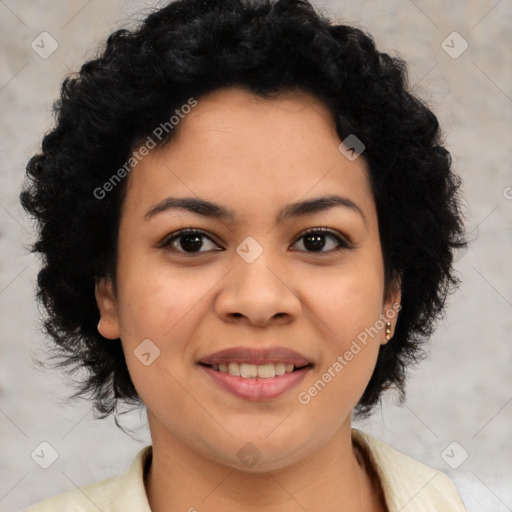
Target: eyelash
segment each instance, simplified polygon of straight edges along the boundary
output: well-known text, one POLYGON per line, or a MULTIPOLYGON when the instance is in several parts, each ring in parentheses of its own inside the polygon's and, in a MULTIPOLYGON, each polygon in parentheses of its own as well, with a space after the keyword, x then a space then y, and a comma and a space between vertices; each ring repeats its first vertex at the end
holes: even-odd
MULTIPOLYGON (((173 242, 187 235, 199 235, 209 240, 216 245, 216 242, 205 232, 201 230, 192 228, 187 228, 171 234, 162 241, 159 246, 161 248, 170 248, 172 251, 191 256, 209 252, 212 251, 204 251, 188 252, 175 249, 170 247, 173 242)), ((335 232, 325 227, 319 227, 310 229, 300 234, 294 242, 293 246, 300 240, 308 235, 320 233, 332 237, 338 243, 337 247, 328 251, 304 251, 310 254, 330 254, 345 249, 350 249, 350 244, 335 232)))

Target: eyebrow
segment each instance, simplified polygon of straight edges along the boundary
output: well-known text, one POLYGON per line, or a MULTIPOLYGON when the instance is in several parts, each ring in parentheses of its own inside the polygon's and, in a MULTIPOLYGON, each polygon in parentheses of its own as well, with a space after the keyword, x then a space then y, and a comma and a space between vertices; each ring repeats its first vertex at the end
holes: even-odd
MULTIPOLYGON (((233 221, 237 218, 235 211, 223 206, 203 199, 191 197, 175 198, 177 197, 168 197, 158 203, 149 210, 144 216, 144 220, 148 220, 163 212, 173 209, 178 209, 185 210, 204 217, 222 220, 233 221)), ((329 195, 290 204, 281 209, 276 218, 277 222, 304 215, 309 215, 324 211, 336 207, 343 207, 360 215, 366 226, 366 218, 361 208, 349 198, 336 195, 329 195)))

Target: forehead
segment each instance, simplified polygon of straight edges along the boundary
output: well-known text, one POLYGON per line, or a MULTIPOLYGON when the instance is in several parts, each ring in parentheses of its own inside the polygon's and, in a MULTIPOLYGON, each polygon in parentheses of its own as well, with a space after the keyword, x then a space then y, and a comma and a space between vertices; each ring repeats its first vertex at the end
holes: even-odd
POLYGON ((181 119, 172 140, 164 146, 153 150, 134 168, 129 177, 127 201, 148 205, 171 195, 195 196, 245 209, 251 209, 256 213, 258 200, 267 207, 273 204, 296 201, 309 195, 316 196, 334 192, 349 193, 365 208, 371 209, 373 200, 369 184, 367 167, 363 157, 351 162, 339 151, 340 140, 335 128, 334 115, 320 99, 304 91, 286 91, 272 98, 267 99, 238 88, 228 88, 215 91, 197 100, 197 105, 181 119))
POLYGON ((314 96, 301 90, 291 91, 283 91, 269 98, 264 98, 248 91, 234 87, 216 90, 198 100, 198 105, 182 121, 170 145, 197 146, 199 141, 193 139, 200 138, 201 149, 206 152, 211 148, 217 150, 222 147, 230 148, 232 156, 245 152, 252 156, 258 156, 261 160, 273 158, 277 154, 281 158, 288 152, 297 151, 297 145, 303 146, 303 155, 320 138, 329 137, 335 145, 337 140, 333 114, 321 100, 314 96))

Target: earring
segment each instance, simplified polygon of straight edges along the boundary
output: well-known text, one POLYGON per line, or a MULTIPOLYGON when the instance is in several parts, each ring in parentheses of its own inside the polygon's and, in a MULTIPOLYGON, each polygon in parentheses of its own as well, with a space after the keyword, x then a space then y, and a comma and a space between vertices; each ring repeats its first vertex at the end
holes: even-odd
POLYGON ((391 338, 391 329, 392 325, 391 322, 388 321, 386 324, 386 338, 388 342, 391 338))

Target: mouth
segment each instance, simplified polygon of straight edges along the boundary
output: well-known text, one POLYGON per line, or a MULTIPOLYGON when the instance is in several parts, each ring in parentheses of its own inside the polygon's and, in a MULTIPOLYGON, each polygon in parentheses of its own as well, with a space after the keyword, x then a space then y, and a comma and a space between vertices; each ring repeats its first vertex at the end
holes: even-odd
POLYGON ((209 383, 214 382, 222 390, 227 391, 236 397, 251 401, 264 401, 273 400, 281 396, 299 384, 312 369, 314 365, 309 359, 300 353, 283 346, 254 346, 241 346, 224 349, 204 357, 197 361, 198 366, 209 379, 209 383))
POLYGON ((202 358, 197 362, 211 366, 218 365, 220 371, 224 371, 219 367, 223 364, 228 365, 235 363, 240 366, 245 364, 250 365, 263 366, 271 364, 276 365, 284 364, 286 369, 286 365, 293 365, 300 368, 313 363, 307 358, 298 352, 282 346, 253 347, 247 346, 239 346, 221 350, 202 358))
POLYGON ((313 367, 313 363, 298 365, 282 362, 262 364, 255 364, 234 362, 214 364, 210 364, 199 362, 200 365, 210 368, 214 371, 246 379, 270 379, 299 371, 313 367))
POLYGON ((209 379, 209 383, 213 382, 217 385, 219 390, 225 391, 236 397, 247 401, 258 402, 276 400, 298 386, 312 369, 314 364, 308 364, 301 367, 290 364, 288 366, 283 363, 259 365, 230 363, 212 364, 199 363, 199 367, 209 379), (282 371, 284 366, 284 373, 282 371))

